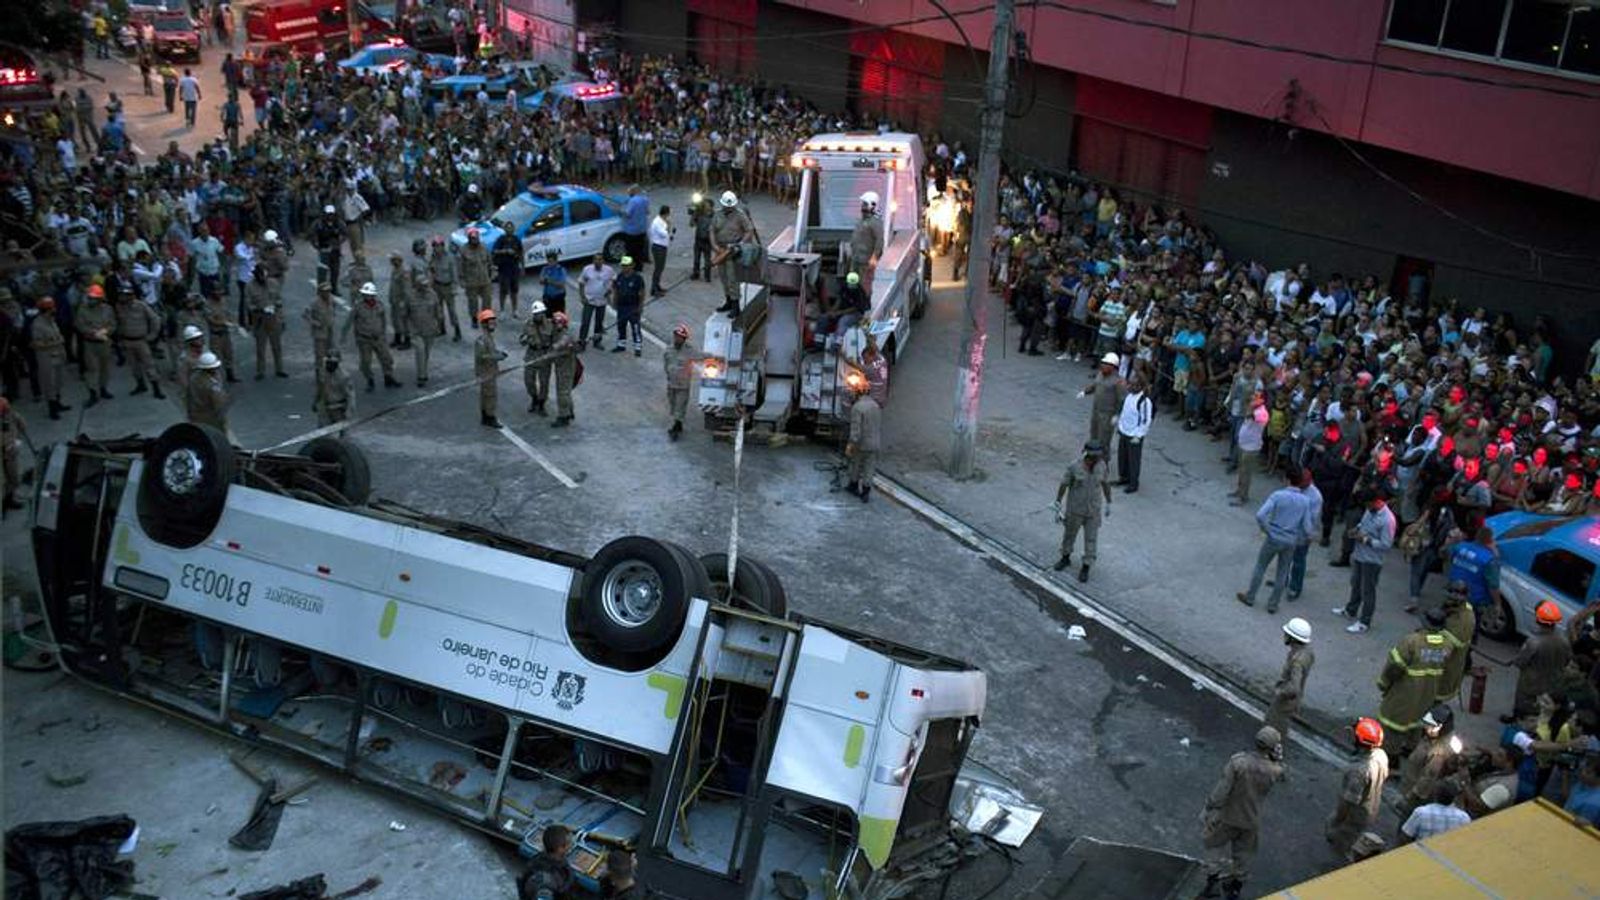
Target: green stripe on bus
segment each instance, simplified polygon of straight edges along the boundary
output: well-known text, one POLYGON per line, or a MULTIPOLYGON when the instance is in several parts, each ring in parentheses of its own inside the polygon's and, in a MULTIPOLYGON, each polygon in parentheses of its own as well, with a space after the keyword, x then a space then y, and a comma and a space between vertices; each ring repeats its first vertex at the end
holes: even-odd
POLYGON ((128 546, 130 539, 130 530, 125 524, 117 528, 114 546, 114 555, 118 561, 130 565, 138 565, 140 561, 140 554, 128 546))
POLYGON ((859 820, 859 845, 870 864, 875 869, 881 868, 887 860, 897 828, 897 820, 862 816, 859 820))
POLYGON ((686 685, 686 679, 681 676, 658 672, 648 676, 647 683, 649 687, 663 691, 666 695, 663 711, 664 717, 669 720, 674 720, 678 717, 681 707, 686 685))
POLYGON ((378 629, 380 639, 388 639, 393 632, 398 611, 397 601, 391 599, 387 601, 381 616, 378 629))
POLYGON ((848 731, 844 752, 844 762, 848 769, 854 769, 858 767, 860 761, 865 739, 865 728, 859 724, 853 724, 848 731))

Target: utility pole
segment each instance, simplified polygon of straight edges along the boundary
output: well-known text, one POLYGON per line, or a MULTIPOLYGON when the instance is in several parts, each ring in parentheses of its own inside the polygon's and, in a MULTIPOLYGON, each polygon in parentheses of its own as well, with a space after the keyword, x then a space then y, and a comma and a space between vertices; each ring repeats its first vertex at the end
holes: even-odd
POLYGON ((1008 65, 1013 37, 1014 0, 997 0, 982 112, 977 181, 973 186, 972 232, 970 237, 962 337, 958 351, 951 450, 948 471, 957 480, 972 478, 975 465, 975 446, 986 351, 989 262, 988 248, 997 214, 997 190, 1008 84, 1008 65))

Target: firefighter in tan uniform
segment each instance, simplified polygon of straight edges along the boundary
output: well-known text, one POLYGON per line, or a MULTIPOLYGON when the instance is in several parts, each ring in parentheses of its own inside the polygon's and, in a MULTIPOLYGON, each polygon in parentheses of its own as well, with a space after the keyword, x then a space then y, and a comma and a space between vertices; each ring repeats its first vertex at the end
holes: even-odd
POLYGON ((1311 625, 1305 619, 1295 617, 1282 626, 1287 653, 1263 724, 1274 727, 1285 740, 1289 733, 1289 725, 1303 702, 1306 681, 1316 659, 1310 645, 1312 633, 1311 625))
POLYGON ((354 415, 356 401, 349 376, 340 366, 342 356, 338 348, 332 348, 323 357, 317 375, 313 405, 313 411, 317 414, 319 428, 347 420, 354 415))
POLYGON ((30 327, 30 344, 35 354, 38 378, 42 395, 48 403, 49 417, 53 420, 60 419, 60 413, 72 409, 69 405, 62 403, 60 399, 66 359, 65 341, 56 323, 54 298, 47 295, 37 299, 37 314, 33 317, 30 327))
POLYGON ((443 237, 435 236, 433 240, 431 254, 428 259, 428 267, 434 291, 448 316, 454 342, 460 342, 461 336, 456 299, 456 285, 458 280, 457 263, 454 254, 443 237))
POLYGON ((1078 574, 1079 582, 1086 581, 1091 567, 1097 556, 1098 533, 1102 519, 1109 516, 1109 506, 1112 502, 1108 466, 1103 462, 1104 448, 1100 441, 1091 440, 1084 445, 1083 455, 1068 466, 1060 482, 1055 499, 1056 510, 1063 527, 1060 557, 1054 566, 1055 571, 1065 570, 1071 563, 1071 556, 1080 528, 1084 535, 1084 555, 1078 574))
POLYGON ((669 415, 673 421, 668 432, 670 440, 677 441, 683 432, 683 425, 699 355, 689 343, 690 331, 688 324, 679 323, 674 329, 672 345, 663 351, 663 364, 666 381, 669 415))
POLYGON ((1468 600, 1470 589, 1466 583, 1460 580, 1451 582, 1447 587, 1443 605, 1446 617, 1443 632, 1450 649, 1438 687, 1436 699, 1444 702, 1456 699, 1471 656, 1471 643, 1476 630, 1476 614, 1468 600))
POLYGON ((136 381, 136 387, 129 395, 139 395, 150 389, 156 399, 164 399, 160 376, 149 344, 160 332, 161 321, 150 305, 137 299, 131 294, 123 294, 115 305, 115 313, 117 322, 116 337, 136 381))
POLYGON ((385 342, 387 323, 384 307, 378 302, 378 292, 375 284, 368 282, 360 286, 360 295, 345 323, 341 338, 347 338, 353 331, 359 355, 359 368, 366 382, 368 392, 374 390, 375 384, 371 364, 372 358, 376 356, 380 365, 386 387, 400 387, 400 382, 393 377, 393 359, 385 342))
POLYGON ((321 373, 324 361, 333 347, 337 326, 337 313, 330 283, 322 282, 317 285, 317 296, 309 307, 302 313, 313 341, 314 371, 321 373))
POLYGON ((22 505, 15 497, 15 492, 20 483, 20 438, 27 436, 26 422, 19 412, 11 408, 9 400, 0 395, 0 472, 3 476, 3 499, 0 503, 0 509, 7 510, 21 509, 22 505))
POLYGON ((407 328, 407 315, 408 299, 411 289, 411 282, 405 267, 404 257, 398 251, 390 254, 391 267, 388 299, 390 324, 393 330, 393 337, 389 345, 390 349, 409 349, 411 345, 407 328))
POLYGON ((565 312, 557 312, 551 317, 556 332, 549 351, 556 354, 553 362, 553 373, 557 406, 557 416, 552 422, 552 427, 567 427, 575 417, 572 395, 577 376, 577 353, 580 347, 571 329, 569 318, 565 312))
POLYGON ((234 365, 234 351, 232 338, 233 320, 229 314, 225 296, 219 292, 206 299, 204 313, 206 321, 211 351, 218 356, 226 373, 226 380, 230 383, 237 383, 234 365))
POLYGON ((490 289, 493 272, 492 262, 489 250, 482 242, 479 230, 471 227, 467 232, 467 243, 459 253, 459 279, 465 291, 467 300, 466 307, 475 329, 480 323, 477 317, 480 311, 491 307, 490 289))
POLYGON ((406 298, 406 343, 415 350, 416 385, 421 388, 428 383, 431 352, 433 342, 444 334, 444 312, 432 288, 432 281, 426 261, 419 251, 418 258, 413 261, 406 276, 409 282, 406 298))
POLYGON ((265 366, 267 353, 270 347, 276 377, 288 378, 282 364, 282 342, 283 322, 280 301, 274 297, 270 280, 264 267, 258 266, 246 288, 246 300, 250 315, 250 324, 255 344, 255 380, 262 380, 265 376, 265 366))
POLYGON ((849 483, 846 488, 864 503, 868 501, 876 468, 876 459, 881 446, 881 408, 870 392, 870 386, 866 379, 859 379, 848 384, 857 395, 850 411, 850 431, 845 453, 849 460, 849 483))
POLYGON ((1223 897, 1238 900, 1248 873, 1250 861, 1257 850, 1262 806, 1273 786, 1284 778, 1282 738, 1271 726, 1262 726, 1256 734, 1254 751, 1236 753, 1230 759, 1208 797, 1202 816, 1202 841, 1212 857, 1206 861, 1207 881, 1200 897, 1223 897))
POLYGON ((1377 719, 1383 726, 1389 751, 1398 758, 1407 754, 1414 743, 1420 721, 1435 703, 1450 648, 1443 631, 1447 616, 1441 608, 1427 610, 1424 626, 1403 637, 1391 651, 1377 682, 1382 698, 1377 719))
POLYGON ((1340 791, 1333 813, 1325 826, 1325 837, 1337 857, 1346 862, 1354 861, 1351 851, 1358 836, 1379 819, 1384 786, 1389 776, 1389 759, 1382 747, 1384 740, 1383 728, 1375 719, 1363 717, 1356 722, 1353 729, 1353 738, 1361 754, 1343 773, 1340 791))
POLYGON ((748 213, 740 207, 737 195, 726 190, 719 198, 719 209, 714 213, 711 227, 712 261, 718 271, 724 293, 724 304, 715 311, 721 313, 737 314, 740 305, 738 268, 740 245, 756 240, 756 231, 748 213))
POLYGON ((227 433, 227 414, 231 399, 222 380, 223 363, 215 353, 205 352, 198 359, 186 387, 185 396, 186 415, 189 422, 213 427, 225 434, 227 433))
POLYGON ((169 379, 181 385, 186 384, 193 363, 205 348, 206 321, 203 310, 203 299, 197 294, 189 294, 176 312, 174 318, 175 325, 171 339, 167 342, 168 346, 166 357, 169 379))
POLYGON ((344 282, 346 289, 344 296, 350 298, 352 302, 357 299, 362 286, 371 282, 375 282, 375 274, 371 266, 367 261, 363 251, 356 250, 353 254, 352 260, 346 271, 344 282))
POLYGON ((529 412, 542 416, 546 415, 546 404, 548 399, 553 363, 548 360, 534 362, 549 352, 556 335, 556 327, 547 313, 547 308, 543 300, 536 300, 530 305, 530 317, 525 321, 519 343, 525 348, 523 376, 525 388, 530 398, 529 412))
POLYGON ((282 314, 283 289, 290 263, 287 250, 280 240, 277 232, 269 229, 263 235, 263 243, 259 251, 257 268, 265 272, 268 289, 274 305, 278 307, 280 318, 282 314))
POLYGON ((111 306, 105 302, 103 286, 91 283, 85 291, 85 303, 75 311, 73 326, 79 337, 80 354, 85 366, 85 382, 88 389, 86 407, 92 407, 101 399, 110 399, 113 395, 108 391, 109 371, 111 367, 112 336, 116 328, 115 314, 111 306))
POLYGON ((507 353, 498 349, 494 338, 498 316, 492 308, 483 308, 475 315, 482 332, 475 342, 474 355, 474 372, 479 384, 481 425, 497 429, 501 427, 497 417, 498 364, 507 357, 507 353))

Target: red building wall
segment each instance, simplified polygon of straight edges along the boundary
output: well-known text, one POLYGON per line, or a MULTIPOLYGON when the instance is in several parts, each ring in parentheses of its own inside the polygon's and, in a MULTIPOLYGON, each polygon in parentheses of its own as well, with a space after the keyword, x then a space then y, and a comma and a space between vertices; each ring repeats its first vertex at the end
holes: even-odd
MULTIPOLYGON (((1291 81, 1295 83, 1292 123, 1304 128, 1330 131, 1342 137, 1600 200, 1600 84, 1448 57, 1381 43, 1389 0, 1177 0, 1176 5, 1145 0, 1069 0, 1072 6, 1177 30, 1166 30, 1051 8, 1021 7, 1017 19, 1039 64, 1269 120, 1284 115, 1291 81), (1496 83, 1554 87, 1578 97, 1393 71, 1380 65, 1459 74, 1496 83), (1200 37, 1207 33, 1358 60, 1354 63, 1252 47, 1200 37)), ((959 44, 961 37, 927 0, 777 0, 783 3, 878 26, 934 16, 905 30, 959 44)), ((975 46, 986 48, 993 18, 984 13, 959 18, 975 46)), ((971 6, 962 2, 946 2, 954 12, 971 6)))

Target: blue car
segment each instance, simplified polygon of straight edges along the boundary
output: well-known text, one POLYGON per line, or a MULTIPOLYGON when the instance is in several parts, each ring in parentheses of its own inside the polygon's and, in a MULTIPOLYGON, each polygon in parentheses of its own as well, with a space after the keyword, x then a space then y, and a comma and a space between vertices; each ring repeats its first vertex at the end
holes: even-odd
POLYGON ((428 90, 436 96, 449 95, 458 99, 472 99, 482 89, 492 98, 500 100, 513 88, 518 91, 519 97, 526 97, 538 93, 540 63, 506 63, 493 73, 458 74, 448 75, 432 79, 428 84, 428 90))
POLYGON ((573 185, 556 185, 522 192, 502 206, 487 220, 467 223, 452 233, 452 241, 458 247, 466 245, 468 229, 478 229, 481 243, 491 248, 507 228, 522 240, 524 248, 523 267, 528 268, 543 264, 548 252, 554 249, 562 260, 591 258, 595 253, 603 253, 609 261, 616 262, 626 253, 626 243, 621 234, 623 199, 604 195, 584 187, 573 185))
POLYGON ((587 115, 591 116, 620 111, 623 97, 620 90, 614 82, 598 83, 575 76, 570 76, 546 89, 532 94, 519 102, 520 107, 532 110, 553 106, 563 99, 573 99, 583 105, 587 115))
POLYGON ((1484 631, 1495 638, 1508 639, 1532 631, 1535 607, 1544 600, 1554 601, 1567 619, 1600 597, 1600 584, 1594 576, 1600 564, 1600 515, 1557 516, 1515 511, 1490 517, 1486 524, 1493 530, 1501 560, 1501 591, 1505 604, 1503 609, 1486 611, 1482 623, 1484 631))
POLYGON ((439 54, 425 54, 396 39, 368 45, 338 63, 340 68, 362 75, 405 71, 411 66, 420 64, 431 68, 453 73, 455 69, 455 60, 451 56, 439 54))

